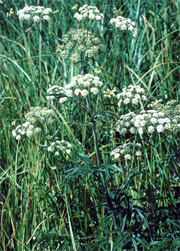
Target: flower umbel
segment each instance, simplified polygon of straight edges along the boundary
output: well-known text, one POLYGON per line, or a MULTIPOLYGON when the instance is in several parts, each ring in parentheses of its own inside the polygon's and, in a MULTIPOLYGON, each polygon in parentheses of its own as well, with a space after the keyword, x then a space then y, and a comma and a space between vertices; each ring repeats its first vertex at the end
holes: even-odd
POLYGON ((27 6, 17 12, 17 14, 20 20, 28 20, 26 21, 33 20, 34 22, 38 22, 42 20, 48 21, 50 17, 49 15, 52 13, 52 9, 50 8, 46 8, 42 6, 27 6))
POLYGON ((101 21, 103 19, 104 15, 101 13, 100 12, 97 8, 98 7, 93 6, 89 6, 86 4, 87 5, 83 5, 80 9, 79 7, 79 12, 76 12, 74 16, 78 21, 81 21, 87 19, 101 21))
POLYGON ((110 20, 110 24, 115 24, 116 29, 117 28, 120 28, 122 30, 126 30, 132 32, 132 36, 135 37, 137 37, 137 28, 135 28, 135 22, 134 22, 129 18, 125 18, 121 16, 116 17, 118 18, 113 18, 110 20))
POLYGON ((143 154, 142 153, 139 149, 141 148, 141 144, 140 143, 130 142, 119 146, 113 150, 110 154, 116 161, 116 159, 120 159, 124 158, 126 160, 131 160, 131 159, 133 155, 137 157, 139 157, 143 154))

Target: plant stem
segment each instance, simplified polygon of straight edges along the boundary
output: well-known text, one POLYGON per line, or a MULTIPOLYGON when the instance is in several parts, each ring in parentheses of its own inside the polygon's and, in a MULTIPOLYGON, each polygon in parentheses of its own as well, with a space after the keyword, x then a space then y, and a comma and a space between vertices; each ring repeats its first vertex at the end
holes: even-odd
MULTIPOLYGON (((105 183, 105 179, 103 174, 101 173, 100 172, 100 177, 102 184, 105 196, 109 209, 111 212, 111 213, 113 220, 115 228, 116 229, 118 230, 119 228, 118 224, 117 223, 116 217, 114 213, 113 205, 110 197, 105 183)), ((92 118, 93 131, 94 141, 94 145, 96 154, 97 164, 99 168, 101 164, 101 161, 99 147, 97 133, 96 125, 96 121, 92 118)), ((118 236, 120 234, 118 231, 118 236)))

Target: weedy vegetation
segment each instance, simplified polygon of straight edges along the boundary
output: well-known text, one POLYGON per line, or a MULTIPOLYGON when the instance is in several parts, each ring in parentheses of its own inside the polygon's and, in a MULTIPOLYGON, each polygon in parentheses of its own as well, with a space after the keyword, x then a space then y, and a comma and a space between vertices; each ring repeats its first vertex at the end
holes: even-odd
POLYGON ((3 1, 0 4, 0 135, 1 143, 0 164, 0 250, 6 251, 39 250, 75 250, 100 250, 123 251, 128 250, 180 251, 180 196, 180 46, 180 0, 131 0, 127 1, 99 0, 76 1, 72 0, 40 1, 3 1))

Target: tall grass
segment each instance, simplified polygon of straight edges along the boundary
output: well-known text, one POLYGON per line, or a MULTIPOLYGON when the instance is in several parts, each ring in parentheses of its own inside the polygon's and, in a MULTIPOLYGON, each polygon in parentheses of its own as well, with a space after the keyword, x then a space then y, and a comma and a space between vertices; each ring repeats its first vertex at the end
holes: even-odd
POLYGON ((122 136, 116 129, 116 123, 122 114, 126 114, 132 111, 138 114, 141 111, 150 109, 148 105, 153 101, 161 100, 161 104, 151 109, 160 109, 169 114, 172 120, 178 115, 180 70, 179 62, 180 5, 178 0, 168 1, 103 1, 94 0, 85 2, 98 8, 105 16, 102 24, 89 26, 88 31, 99 37, 106 49, 90 59, 83 57, 78 62, 62 56, 56 50, 58 45, 62 45, 62 37, 72 29, 87 28, 86 24, 76 21, 73 16, 76 11, 72 9, 76 3, 80 7, 85 3, 81 1, 45 1, 4 1, 0 5, 0 88, 0 137, 1 141, 0 162, 0 199, 1 219, 0 250, 157 250, 176 250, 180 249, 179 235, 180 223, 178 218, 179 212, 179 127, 169 133, 153 134, 152 137, 127 134, 122 136), (117 94, 130 85, 142 86, 148 98, 146 102, 142 102, 138 108, 126 106, 118 107, 116 97, 106 98, 102 91, 93 103, 83 103, 80 98, 60 105, 58 100, 47 101, 47 90, 54 85, 65 87, 75 75, 87 73, 99 76, 104 85, 103 90, 116 88, 117 94), (42 123, 42 133, 32 138, 25 137, 18 142, 11 133, 17 126, 25 122, 25 117, 32 107, 50 108, 56 113, 53 124, 42 123), (54 14, 49 22, 36 25, 32 22, 21 22, 15 13, 26 5, 42 5, 59 11, 54 14), (114 17, 117 10, 119 15, 134 20, 138 29, 138 38, 133 38, 129 34, 121 32, 108 23, 114 17), (135 146, 131 148, 132 159, 112 159, 110 152, 120 145, 133 141, 142 145, 142 157, 135 158, 135 146), (64 154, 58 158, 46 150, 55 137, 69 142, 73 147, 71 158, 64 154), (5 13, 14 10, 14 14, 9 16, 5 13), (170 100, 174 100, 171 105, 167 106, 170 100))

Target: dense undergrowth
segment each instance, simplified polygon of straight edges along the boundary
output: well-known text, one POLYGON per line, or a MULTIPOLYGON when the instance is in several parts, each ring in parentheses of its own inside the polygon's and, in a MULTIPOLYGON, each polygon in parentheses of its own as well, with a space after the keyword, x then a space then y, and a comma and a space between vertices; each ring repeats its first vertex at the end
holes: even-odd
POLYGON ((180 35, 180 2, 176 0, 168 1, 139 0, 69 1, 13 1, 0 1, 0 137, 1 141, 0 164, 0 201, 1 219, 0 250, 26 250, 173 250, 178 251, 180 247, 179 235, 180 231, 180 204, 179 200, 180 182, 180 104, 180 67, 179 63, 180 51, 179 47, 180 35), (24 10, 25 6, 42 6, 45 8, 32 8, 24 10))

